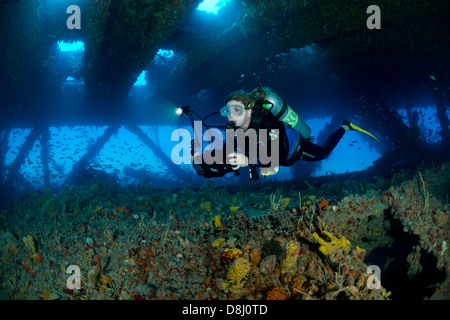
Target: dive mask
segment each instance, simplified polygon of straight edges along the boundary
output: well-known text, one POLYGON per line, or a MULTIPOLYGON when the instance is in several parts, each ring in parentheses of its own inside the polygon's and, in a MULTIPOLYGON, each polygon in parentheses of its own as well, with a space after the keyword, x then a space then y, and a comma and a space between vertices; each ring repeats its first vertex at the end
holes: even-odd
POLYGON ((236 116, 241 116, 246 109, 246 108, 241 105, 226 105, 220 109, 220 114, 224 117, 228 117, 228 114, 231 113, 231 115, 236 116))

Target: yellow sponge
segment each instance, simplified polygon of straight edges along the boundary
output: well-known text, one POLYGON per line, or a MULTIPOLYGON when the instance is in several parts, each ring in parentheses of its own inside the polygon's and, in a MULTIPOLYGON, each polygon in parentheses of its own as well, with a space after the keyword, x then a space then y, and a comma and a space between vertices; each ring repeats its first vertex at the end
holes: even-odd
POLYGON ((22 240, 27 249, 31 251, 33 255, 33 258, 37 256, 36 246, 35 245, 33 237, 29 234, 27 237, 23 237, 22 240))
POLYGON ((329 254, 333 254, 337 252, 338 250, 349 251, 350 247, 350 242, 344 237, 343 237, 339 239, 330 233, 330 232, 324 231, 323 233, 332 241, 328 242, 323 239, 321 239, 315 231, 312 236, 313 236, 316 241, 320 244, 319 251, 326 255, 329 254))
POLYGON ((241 257, 239 257, 234 260, 228 271, 227 275, 227 279, 230 283, 235 284, 236 284, 242 280, 247 276, 251 269, 251 264, 248 259, 241 257))
POLYGON ((281 265, 281 271, 284 273, 291 271, 295 265, 298 259, 300 251, 300 244, 298 241, 292 240, 285 244, 284 257, 284 258, 281 265))

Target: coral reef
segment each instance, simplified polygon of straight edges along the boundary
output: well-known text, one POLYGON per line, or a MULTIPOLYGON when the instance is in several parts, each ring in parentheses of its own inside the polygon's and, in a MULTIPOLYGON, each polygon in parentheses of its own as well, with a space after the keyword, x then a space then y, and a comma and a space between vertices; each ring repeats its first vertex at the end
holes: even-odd
MULTIPOLYGON (((380 192, 368 185, 363 194, 348 194, 339 201, 332 200, 332 193, 327 194, 327 185, 315 196, 301 196, 301 191, 290 187, 280 199, 290 198, 289 205, 272 208, 273 194, 282 194, 281 190, 261 188, 258 192, 242 191, 231 193, 210 183, 200 190, 154 190, 144 187, 140 190, 123 189, 105 184, 94 188, 90 185, 76 189, 67 187, 56 195, 46 192, 13 202, 2 211, 6 215, 1 228, 7 231, 0 236, 1 263, 0 268, 1 285, 0 296, 12 299, 220 299, 315 299, 389 299, 395 295, 394 286, 381 278, 381 289, 370 289, 367 285, 370 275, 367 270, 370 265, 378 263, 383 275, 396 267, 398 256, 387 256, 377 262, 378 250, 388 250, 405 237, 413 241, 404 253, 405 275, 412 281, 430 271, 424 259, 435 258, 435 273, 444 275, 449 272, 448 235, 448 205, 435 198, 434 194, 450 176, 448 164, 432 169, 423 170, 411 178, 380 192), (81 271, 81 289, 67 289, 67 267, 77 265, 81 271), (319 206, 323 199, 327 199, 328 204, 319 206)), ((444 278, 434 283, 430 298, 448 298, 449 284, 444 278)), ((330 192, 335 192, 336 187, 329 185, 330 192)), ((357 182, 354 189, 362 190, 357 182)))
POLYGON ((17 240, 15 238, 10 232, 5 232, 0 235, 0 260, 2 263, 6 263, 10 260, 17 256, 19 252, 17 240))

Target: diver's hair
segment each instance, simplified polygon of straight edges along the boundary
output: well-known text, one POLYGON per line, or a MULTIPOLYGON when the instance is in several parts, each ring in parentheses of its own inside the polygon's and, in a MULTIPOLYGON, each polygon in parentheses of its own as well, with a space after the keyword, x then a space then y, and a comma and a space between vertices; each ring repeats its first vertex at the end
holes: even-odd
POLYGON ((234 100, 240 102, 245 106, 250 109, 253 108, 254 104, 249 94, 247 93, 243 90, 238 90, 240 91, 235 91, 231 93, 227 96, 225 100, 225 104, 227 104, 229 101, 234 100))

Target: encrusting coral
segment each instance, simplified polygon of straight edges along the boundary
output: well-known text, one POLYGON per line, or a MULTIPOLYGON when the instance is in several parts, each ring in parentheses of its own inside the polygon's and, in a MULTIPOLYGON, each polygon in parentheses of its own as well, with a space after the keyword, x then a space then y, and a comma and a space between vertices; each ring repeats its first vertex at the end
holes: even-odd
MULTIPOLYGON (((1 261, 0 268, 4 281, 0 294, 15 299, 73 300, 78 299, 340 299, 390 299, 382 280, 382 289, 369 290, 367 283, 369 278, 367 256, 376 248, 390 245, 394 239, 388 233, 391 223, 385 216, 390 215, 408 232, 420 239, 410 252, 405 254, 408 276, 413 277, 427 270, 421 267, 421 259, 428 254, 436 257, 438 272, 446 272, 450 264, 447 246, 450 240, 448 232, 448 207, 436 199, 433 192, 436 188, 432 181, 450 176, 444 170, 434 173, 424 170, 422 177, 430 194, 427 199, 423 194, 423 184, 419 177, 402 182, 399 186, 392 186, 384 192, 369 190, 364 194, 348 195, 338 202, 327 196, 328 204, 319 209, 319 204, 324 195, 301 197, 298 190, 292 190, 288 196, 291 200, 287 206, 272 210, 267 189, 259 193, 239 192, 232 195, 213 185, 198 191, 186 189, 178 193, 174 203, 173 191, 125 190, 117 191, 116 203, 104 201, 88 186, 77 190, 66 188, 56 197, 45 192, 43 198, 35 197, 13 203, 6 209, 15 214, 11 216, 11 231, 0 235, 1 261), (66 269, 71 264, 81 268, 82 281, 80 290, 66 288, 66 269), (54 198, 65 206, 48 206, 49 198, 54 204, 54 198), (231 213, 230 203, 239 203, 239 209, 231 213), (35 215, 32 224, 22 218, 28 215, 35 215), (211 203, 201 207, 195 199, 211 203), (216 216, 220 216, 220 224, 213 223, 216 216), (128 199, 138 199, 133 203, 127 203, 128 199), (23 246, 14 236, 23 241, 23 246)), ((445 281, 435 292, 444 297, 450 284, 445 281)))
POLYGON ((19 252, 17 240, 15 238, 10 232, 5 232, 0 235, 0 261, 5 264, 6 263, 10 260, 17 256, 19 252))

